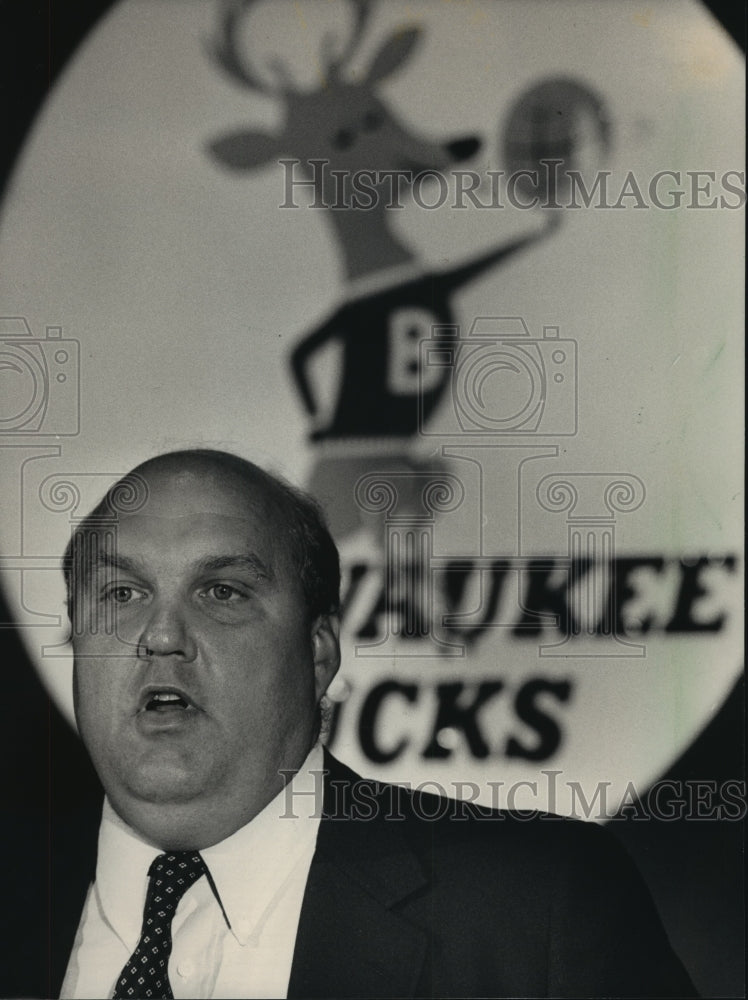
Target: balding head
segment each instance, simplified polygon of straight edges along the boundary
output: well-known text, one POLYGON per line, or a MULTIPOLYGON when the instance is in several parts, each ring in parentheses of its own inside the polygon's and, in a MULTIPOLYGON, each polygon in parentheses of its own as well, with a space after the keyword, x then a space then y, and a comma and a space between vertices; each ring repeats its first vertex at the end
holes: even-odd
POLYGON ((63 563, 70 619, 74 620, 76 590, 75 577, 87 573, 86 561, 80 554, 90 546, 83 544, 85 538, 103 522, 115 521, 134 507, 143 511, 143 503, 155 513, 152 485, 159 484, 158 495, 177 494, 187 503, 196 483, 211 483, 220 491, 234 491, 238 498, 244 496, 248 504, 266 501, 268 515, 275 526, 278 545, 284 548, 298 576, 310 618, 339 611, 340 568, 338 551, 327 527, 322 510, 312 497, 246 459, 224 451, 204 449, 192 449, 166 453, 143 462, 117 481, 72 535, 65 552, 63 563))

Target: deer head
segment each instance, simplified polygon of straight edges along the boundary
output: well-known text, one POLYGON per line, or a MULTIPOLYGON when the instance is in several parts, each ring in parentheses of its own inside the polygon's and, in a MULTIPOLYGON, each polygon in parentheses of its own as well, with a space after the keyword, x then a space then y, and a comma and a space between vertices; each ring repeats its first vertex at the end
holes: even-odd
MULTIPOLYGON (((317 202, 330 207, 339 195, 339 189, 332 190, 335 170, 349 178, 362 171, 374 172, 373 188, 384 188, 379 180, 386 171, 410 171, 414 175, 425 169, 442 169, 473 154, 481 144, 474 136, 441 143, 419 137, 377 94, 378 85, 402 67, 410 57, 421 35, 419 27, 405 27, 386 38, 360 80, 345 80, 345 72, 351 58, 359 46, 372 10, 368 0, 352 0, 354 20, 350 36, 341 53, 333 54, 332 38, 325 36, 320 57, 324 77, 318 88, 306 91, 296 86, 289 68, 279 59, 269 64, 274 80, 257 72, 242 54, 238 39, 239 22, 248 15, 254 0, 231 0, 224 6, 218 32, 209 45, 210 56, 231 80, 249 91, 277 98, 287 112, 283 129, 275 133, 253 129, 240 129, 218 137, 209 144, 210 153, 221 165, 236 171, 249 171, 284 157, 297 159, 299 173, 314 180, 317 202), (324 161, 328 169, 319 169, 319 161, 324 161)), ((349 278, 410 259, 411 254, 391 233, 385 207, 389 197, 383 190, 375 205, 367 212, 338 210, 330 214, 345 256, 349 278)))

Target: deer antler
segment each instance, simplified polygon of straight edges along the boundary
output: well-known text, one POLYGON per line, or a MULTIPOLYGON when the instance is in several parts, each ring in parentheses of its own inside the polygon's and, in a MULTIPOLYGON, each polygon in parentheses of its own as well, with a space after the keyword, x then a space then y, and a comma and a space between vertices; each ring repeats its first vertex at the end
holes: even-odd
MULTIPOLYGON (((214 39, 208 41, 207 46, 209 54, 231 79, 246 87, 266 93, 272 90, 267 82, 257 75, 240 59, 237 33, 239 21, 256 2, 256 0, 226 0, 220 22, 219 32, 214 39)), ((290 89, 290 81, 287 77, 282 80, 282 89, 290 89)))
POLYGON ((342 51, 336 58, 329 54, 330 44, 329 36, 324 39, 324 46, 328 51, 328 79, 337 80, 344 65, 350 58, 360 43, 371 9, 370 0, 350 0, 354 7, 354 25, 350 36, 342 51))

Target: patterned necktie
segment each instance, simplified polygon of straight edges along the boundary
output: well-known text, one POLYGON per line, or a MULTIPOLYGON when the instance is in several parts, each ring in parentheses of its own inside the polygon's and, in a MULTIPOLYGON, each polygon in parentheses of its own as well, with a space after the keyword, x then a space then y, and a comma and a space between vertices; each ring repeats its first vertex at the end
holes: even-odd
POLYGON ((183 895, 207 871, 202 858, 197 851, 185 851, 158 855, 152 863, 148 872, 150 880, 146 898, 141 935, 137 947, 118 976, 112 1000, 141 1000, 145 998, 164 998, 174 1000, 168 976, 168 965, 172 947, 171 926, 174 914, 183 895))

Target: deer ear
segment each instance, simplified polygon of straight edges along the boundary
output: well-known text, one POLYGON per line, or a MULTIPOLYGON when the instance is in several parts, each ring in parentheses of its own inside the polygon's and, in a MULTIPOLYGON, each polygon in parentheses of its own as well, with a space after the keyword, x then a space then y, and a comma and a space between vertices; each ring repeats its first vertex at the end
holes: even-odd
POLYGON ((227 134, 211 141, 206 145, 211 156, 222 165, 235 170, 245 170, 265 165, 282 152, 281 145, 277 137, 267 133, 246 130, 227 134))
POLYGON ((368 72, 367 77, 368 82, 373 83, 388 76, 398 69, 409 56, 421 33, 419 27, 409 27, 396 32, 387 39, 377 53, 368 72))

